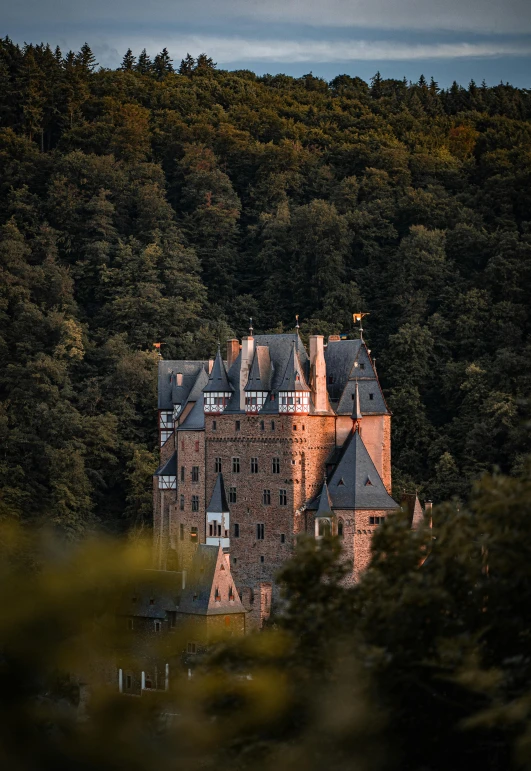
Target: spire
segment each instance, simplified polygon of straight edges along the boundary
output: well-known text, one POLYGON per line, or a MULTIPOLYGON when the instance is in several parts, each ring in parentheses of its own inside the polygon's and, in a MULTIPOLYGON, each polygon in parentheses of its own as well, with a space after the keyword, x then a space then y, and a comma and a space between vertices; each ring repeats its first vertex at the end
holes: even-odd
POLYGON ((353 403, 352 418, 354 425, 354 429, 359 430, 362 417, 360 406, 359 392, 358 381, 356 381, 355 386, 355 390, 353 403))
POLYGON ((228 379, 226 369, 221 355, 220 346, 218 343, 217 353, 208 382, 204 389, 204 392, 231 392, 234 390, 228 379))
POLYGON ((222 474, 219 473, 216 480, 209 504, 206 509, 208 513, 219 514, 230 512, 226 496, 224 483, 222 474))
POLYGON ((296 348, 296 341, 293 340, 291 351, 282 380, 278 388, 280 392, 289 391, 310 391, 304 376, 296 348))
POLYGON ((297 333, 297 335, 300 328, 299 321, 299 317, 298 313, 295 317, 296 321, 295 330, 296 328, 297 333))
POLYGON ((323 484, 318 507, 316 514, 316 519, 321 518, 325 518, 329 519, 333 516, 331 500, 329 495, 327 483, 325 477, 323 484))

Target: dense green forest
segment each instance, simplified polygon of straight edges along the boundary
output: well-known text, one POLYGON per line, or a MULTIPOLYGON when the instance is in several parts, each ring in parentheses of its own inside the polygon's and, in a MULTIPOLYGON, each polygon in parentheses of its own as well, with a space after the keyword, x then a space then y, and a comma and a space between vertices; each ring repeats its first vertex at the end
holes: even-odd
POLYGON ((302 333, 352 332, 351 312, 370 311, 366 332, 392 412, 394 478, 397 489, 417 487, 435 501, 467 495, 472 480, 497 464, 505 473, 518 474, 529 447, 531 372, 531 92, 506 85, 439 88, 436 82, 372 79, 370 84, 343 74, 328 83, 310 74, 297 78, 218 70, 207 54, 174 65, 165 49, 152 60, 145 51, 137 58, 128 50, 119 70, 100 69, 88 45, 66 55, 45 45, 19 47, 6 38, 0 44, 0 514, 30 519, 43 516, 73 536, 98 524, 117 530, 150 522, 150 476, 156 464, 156 357, 151 344, 162 340, 164 358, 212 355, 217 339, 245 332, 251 315, 256 331, 290 329, 299 313, 302 333))

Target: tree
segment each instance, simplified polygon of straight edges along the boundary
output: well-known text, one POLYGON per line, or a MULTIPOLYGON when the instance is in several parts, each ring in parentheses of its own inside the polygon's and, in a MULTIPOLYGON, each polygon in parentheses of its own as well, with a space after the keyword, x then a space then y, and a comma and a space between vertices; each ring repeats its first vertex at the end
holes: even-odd
POLYGON ((128 48, 122 60, 121 69, 125 71, 131 71, 135 69, 137 64, 137 58, 133 55, 132 50, 128 48))

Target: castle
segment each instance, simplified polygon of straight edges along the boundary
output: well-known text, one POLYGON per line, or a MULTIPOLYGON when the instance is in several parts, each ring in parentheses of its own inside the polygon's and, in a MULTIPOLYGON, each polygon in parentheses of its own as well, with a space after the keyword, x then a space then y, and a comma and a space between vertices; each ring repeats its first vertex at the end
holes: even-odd
POLYGON ((199 544, 221 547, 227 555, 232 576, 244 606, 256 626, 262 625, 276 596, 275 575, 293 551, 297 535, 306 531, 320 538, 331 532, 342 538, 344 554, 354 565, 348 580, 354 583, 369 561, 372 533, 399 506, 391 497, 391 419, 370 353, 363 339, 352 340, 312 335, 307 351, 298 334, 252 335, 252 327, 247 338, 228 340, 225 361, 219 348, 215 358, 208 361, 159 361, 158 398, 161 463, 154 477, 154 536, 155 568, 189 571, 199 544))

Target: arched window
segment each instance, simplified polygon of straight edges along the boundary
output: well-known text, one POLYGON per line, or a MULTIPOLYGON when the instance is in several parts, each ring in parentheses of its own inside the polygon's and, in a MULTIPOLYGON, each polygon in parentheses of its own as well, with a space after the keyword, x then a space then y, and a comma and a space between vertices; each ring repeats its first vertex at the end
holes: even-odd
POLYGON ((339 538, 343 538, 344 532, 344 525, 343 520, 339 519, 338 524, 338 536, 339 538))
POLYGON ((329 519, 323 518, 319 518, 319 526, 318 531, 320 537, 327 536, 331 535, 331 523, 329 519))

